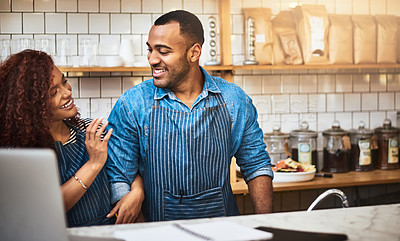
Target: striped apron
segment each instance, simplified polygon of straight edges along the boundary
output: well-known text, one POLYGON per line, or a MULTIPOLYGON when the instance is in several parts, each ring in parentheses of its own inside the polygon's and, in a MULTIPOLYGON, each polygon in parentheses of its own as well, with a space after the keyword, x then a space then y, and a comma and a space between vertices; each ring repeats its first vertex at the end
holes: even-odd
POLYGON ((231 122, 225 102, 220 93, 212 94, 208 98, 216 98, 218 105, 210 108, 206 99, 206 107, 188 113, 164 108, 159 106, 159 100, 155 100, 152 107, 149 140, 149 145, 145 162, 144 181, 146 197, 143 211, 149 221, 171 220, 238 215, 239 213, 231 188, 229 170, 231 159, 230 155, 231 147, 231 122))
MULTIPOLYGON (((69 228, 70 227, 113 224, 116 220, 115 217, 107 218, 106 216, 111 209, 110 192, 108 186, 108 181, 104 167, 97 176, 90 187, 82 197, 66 214, 69 228)), ((88 161, 89 157, 85 145, 85 133, 84 133, 75 127, 68 125, 76 131, 76 142, 65 145, 65 147, 60 141, 54 142, 57 154, 61 181, 61 184, 63 184, 73 177, 78 170, 88 161)))

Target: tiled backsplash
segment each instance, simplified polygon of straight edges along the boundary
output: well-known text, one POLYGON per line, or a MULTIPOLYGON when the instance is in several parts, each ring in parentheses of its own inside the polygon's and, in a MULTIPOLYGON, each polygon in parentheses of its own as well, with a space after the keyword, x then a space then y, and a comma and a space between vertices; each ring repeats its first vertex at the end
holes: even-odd
MULTIPOLYGON (((271 132, 273 125, 280 125, 283 132, 288 132, 298 128, 298 123, 304 120, 308 121, 312 130, 322 131, 329 128, 333 120, 339 120, 343 129, 356 128, 362 119, 370 129, 381 126, 385 118, 389 118, 396 126, 396 113, 400 108, 400 69, 344 70, 269 70, 235 71, 234 82, 243 88, 252 98, 258 110, 260 125, 265 132, 271 132)), ((206 26, 208 17, 218 15, 218 2, 213 0, 30 0, 0 0, 0 39, 29 38, 34 39, 46 38, 50 39, 52 53, 57 54, 57 46, 62 39, 70 39, 70 46, 71 59, 82 54, 80 44, 83 39, 90 38, 99 43, 99 56, 118 55, 119 42, 127 37, 134 40, 135 61, 146 63, 147 48, 145 44, 148 32, 155 19, 163 13, 176 9, 184 9, 194 12, 206 26)), ((242 7, 271 7, 273 15, 296 4, 324 4, 328 13, 347 14, 387 14, 400 15, 400 0, 293 0, 231 0, 232 62, 240 65, 244 59, 243 40, 243 16, 241 11, 242 7)), ((134 72, 108 73, 68 73, 69 80, 73 88, 76 102, 83 117, 107 117, 114 103, 124 91, 146 79, 151 78, 150 73, 134 72)), ((204 46, 201 64, 205 62, 207 46, 204 46)))

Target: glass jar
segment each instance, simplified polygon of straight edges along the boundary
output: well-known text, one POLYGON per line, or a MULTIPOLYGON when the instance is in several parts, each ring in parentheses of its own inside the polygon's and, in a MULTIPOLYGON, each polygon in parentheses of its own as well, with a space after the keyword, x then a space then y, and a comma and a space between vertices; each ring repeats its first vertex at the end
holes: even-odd
POLYGON ((373 170, 373 162, 372 157, 374 157, 373 153, 377 151, 375 147, 374 143, 372 143, 373 131, 365 128, 365 124, 362 120, 359 124, 358 129, 350 130, 351 152, 351 170, 358 171, 369 171, 373 170))
POLYGON ((265 142, 267 146, 266 150, 267 150, 271 159, 271 164, 275 165, 279 160, 285 159, 288 157, 287 156, 286 152, 288 139, 289 135, 285 133, 280 132, 280 127, 278 126, 274 126, 272 132, 268 133, 264 133, 264 142, 265 142))
POLYGON ((378 146, 378 150, 376 160, 374 166, 377 169, 395 169, 399 168, 398 158, 399 150, 399 129, 391 126, 391 119, 385 119, 382 127, 376 128, 375 133, 377 137, 378 146))
POLYGON ((349 133, 341 128, 339 121, 334 121, 331 128, 327 130, 323 131, 323 140, 324 144, 323 155, 323 166, 322 171, 326 172, 341 173, 350 171, 350 151, 351 147, 350 140, 348 135, 349 133))
POLYGON ((289 144, 291 151, 291 158, 296 161, 302 163, 315 165, 316 169, 318 169, 317 165, 318 161, 317 144, 317 140, 318 132, 309 130, 309 124, 306 122, 301 122, 298 130, 293 130, 289 135, 289 144))

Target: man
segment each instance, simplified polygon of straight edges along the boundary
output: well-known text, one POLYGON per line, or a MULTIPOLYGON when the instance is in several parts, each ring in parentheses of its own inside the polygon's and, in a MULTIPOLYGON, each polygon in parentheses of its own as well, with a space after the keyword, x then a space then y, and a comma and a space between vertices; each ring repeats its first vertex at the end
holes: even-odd
POLYGON ((117 102, 108 119, 110 127, 115 131, 109 142, 109 152, 108 171, 112 188, 112 199, 119 209, 119 215, 129 211, 129 201, 119 200, 130 192, 130 185, 138 173, 143 177, 145 189, 145 199, 142 210, 146 219, 152 221, 239 215, 234 197, 231 190, 229 173, 231 158, 235 156, 242 173, 249 186, 249 191, 256 213, 265 213, 272 212, 272 181, 273 173, 270 166, 270 160, 263 141, 263 134, 257 122, 257 113, 252 101, 239 87, 220 78, 210 76, 198 65, 204 39, 202 25, 198 18, 189 12, 179 10, 165 14, 156 20, 150 31, 147 43, 148 49, 148 60, 152 70, 153 79, 145 81, 124 93, 117 102))

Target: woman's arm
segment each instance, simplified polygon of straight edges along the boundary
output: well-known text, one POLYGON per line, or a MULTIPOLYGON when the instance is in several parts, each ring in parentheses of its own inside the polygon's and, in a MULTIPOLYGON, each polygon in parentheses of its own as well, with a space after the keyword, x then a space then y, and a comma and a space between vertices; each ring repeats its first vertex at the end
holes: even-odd
POLYGON ((105 129, 108 123, 106 123, 100 127, 99 126, 102 121, 102 118, 98 119, 94 119, 89 125, 86 130, 85 145, 89 155, 89 160, 76 172, 75 176, 72 177, 60 187, 63 195, 65 211, 69 211, 81 198, 94 181, 96 177, 103 167, 107 159, 107 145, 112 133, 112 128, 108 131, 103 140, 101 140, 101 135, 105 129))

